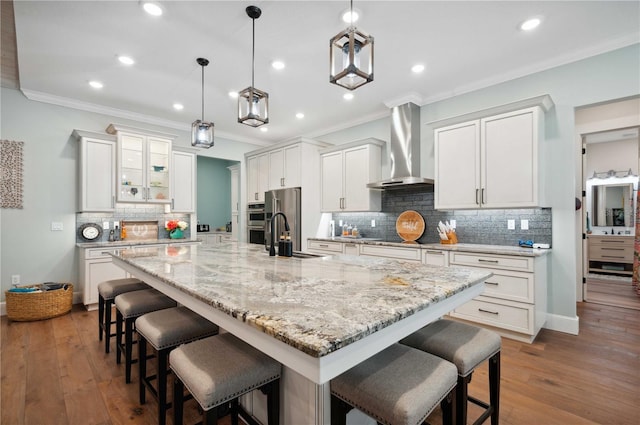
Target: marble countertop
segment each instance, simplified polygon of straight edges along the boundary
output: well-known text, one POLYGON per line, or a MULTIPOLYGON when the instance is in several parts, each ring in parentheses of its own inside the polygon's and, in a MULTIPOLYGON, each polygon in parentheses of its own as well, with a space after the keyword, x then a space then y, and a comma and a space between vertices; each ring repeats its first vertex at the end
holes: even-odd
POLYGON ((82 248, 112 248, 132 246, 156 245, 161 244, 165 245, 172 244, 198 244, 202 241, 195 239, 173 239, 165 238, 167 239, 147 240, 122 240, 111 242, 98 242, 76 243, 76 246, 82 248))
POLYGON ((403 242, 391 242, 373 238, 350 238, 336 237, 334 238, 309 238, 309 240, 324 241, 331 241, 372 245, 391 246, 412 249, 424 249, 450 251, 469 252, 489 254, 496 254, 535 257, 547 255, 552 251, 549 249, 541 249, 525 248, 517 246, 509 246, 482 244, 476 244, 460 243, 451 245, 436 243, 423 244, 403 242))
POLYGON ((305 259, 281 257, 269 257, 262 246, 242 243, 223 243, 218 245, 192 245, 144 248, 124 250, 112 255, 124 263, 153 277, 313 357, 322 357, 478 284, 490 277, 490 272, 461 268, 447 268, 394 260, 340 255, 305 259))

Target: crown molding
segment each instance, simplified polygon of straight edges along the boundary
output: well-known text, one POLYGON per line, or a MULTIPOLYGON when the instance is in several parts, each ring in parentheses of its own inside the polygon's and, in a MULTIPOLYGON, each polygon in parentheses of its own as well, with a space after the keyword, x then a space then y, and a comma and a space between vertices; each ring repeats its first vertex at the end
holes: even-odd
POLYGON ((423 96, 416 92, 411 92, 401 96, 393 99, 387 100, 383 102, 388 108, 392 108, 409 103, 412 103, 418 106, 423 106, 423 96))
POLYGON ((383 118, 389 117, 391 113, 388 109, 385 111, 377 112, 361 117, 357 119, 342 123, 338 125, 320 130, 304 134, 302 137, 312 138, 316 138, 325 135, 363 124, 383 118))

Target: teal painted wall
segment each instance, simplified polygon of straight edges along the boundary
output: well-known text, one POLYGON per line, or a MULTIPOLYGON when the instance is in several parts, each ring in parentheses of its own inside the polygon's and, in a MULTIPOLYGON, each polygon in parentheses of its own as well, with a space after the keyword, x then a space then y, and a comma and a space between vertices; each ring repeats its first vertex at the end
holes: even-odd
POLYGON ((209 224, 212 229, 218 227, 223 226, 231 220, 230 188, 231 184, 230 171, 226 168, 238 162, 199 156, 197 158, 197 215, 199 223, 204 224, 209 224))

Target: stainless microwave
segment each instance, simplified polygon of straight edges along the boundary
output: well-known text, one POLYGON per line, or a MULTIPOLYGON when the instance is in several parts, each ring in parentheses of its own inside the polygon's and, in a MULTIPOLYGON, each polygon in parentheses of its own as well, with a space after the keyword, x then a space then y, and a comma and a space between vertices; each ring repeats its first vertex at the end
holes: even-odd
POLYGON ((266 219, 265 212, 265 203, 259 204, 249 204, 247 208, 247 227, 260 227, 264 228, 265 223, 266 219))

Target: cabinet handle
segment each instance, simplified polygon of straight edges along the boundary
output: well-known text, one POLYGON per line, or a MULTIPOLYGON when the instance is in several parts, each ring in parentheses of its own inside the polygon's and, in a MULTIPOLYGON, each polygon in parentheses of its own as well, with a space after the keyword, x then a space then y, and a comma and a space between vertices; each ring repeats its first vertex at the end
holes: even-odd
POLYGON ((609 247, 605 247, 601 248, 604 252, 604 250, 609 251, 623 251, 626 249, 624 248, 620 248, 609 247))
POLYGON ((284 181, 284 177, 283 177, 280 179, 281 187, 284 187, 285 186, 284 181))
POLYGON ((258 200, 258 194, 257 191, 254 195, 254 200, 258 200))
POLYGON ((499 260, 492 260, 482 259, 478 259, 479 262, 492 263, 496 264, 499 263, 499 260))
POLYGON ((499 313, 497 312, 487 310, 480 308, 478 308, 479 313, 480 312, 487 313, 495 315, 499 315, 499 313))
POLYGON ((613 243, 617 244, 621 243, 625 243, 625 241, 623 240, 602 240, 601 243, 613 243))
POLYGON ((171 203, 171 208, 172 210, 175 209, 175 200, 176 199, 172 198, 171 203))
POLYGON ((324 244, 319 244, 318 246, 322 248, 328 248, 328 245, 324 244))
POLYGON ((605 255, 602 255, 603 258, 610 258, 619 259, 623 259, 626 257, 622 256, 605 255))
POLYGON ((476 204, 480 205, 479 198, 479 190, 480 189, 476 188, 476 195, 475 193, 476 204))
POLYGON ((500 284, 497 282, 485 281, 485 284, 497 286, 500 284))
POLYGON ((485 196, 485 188, 482 188, 481 196, 481 200, 482 204, 485 204, 486 203, 485 196))

